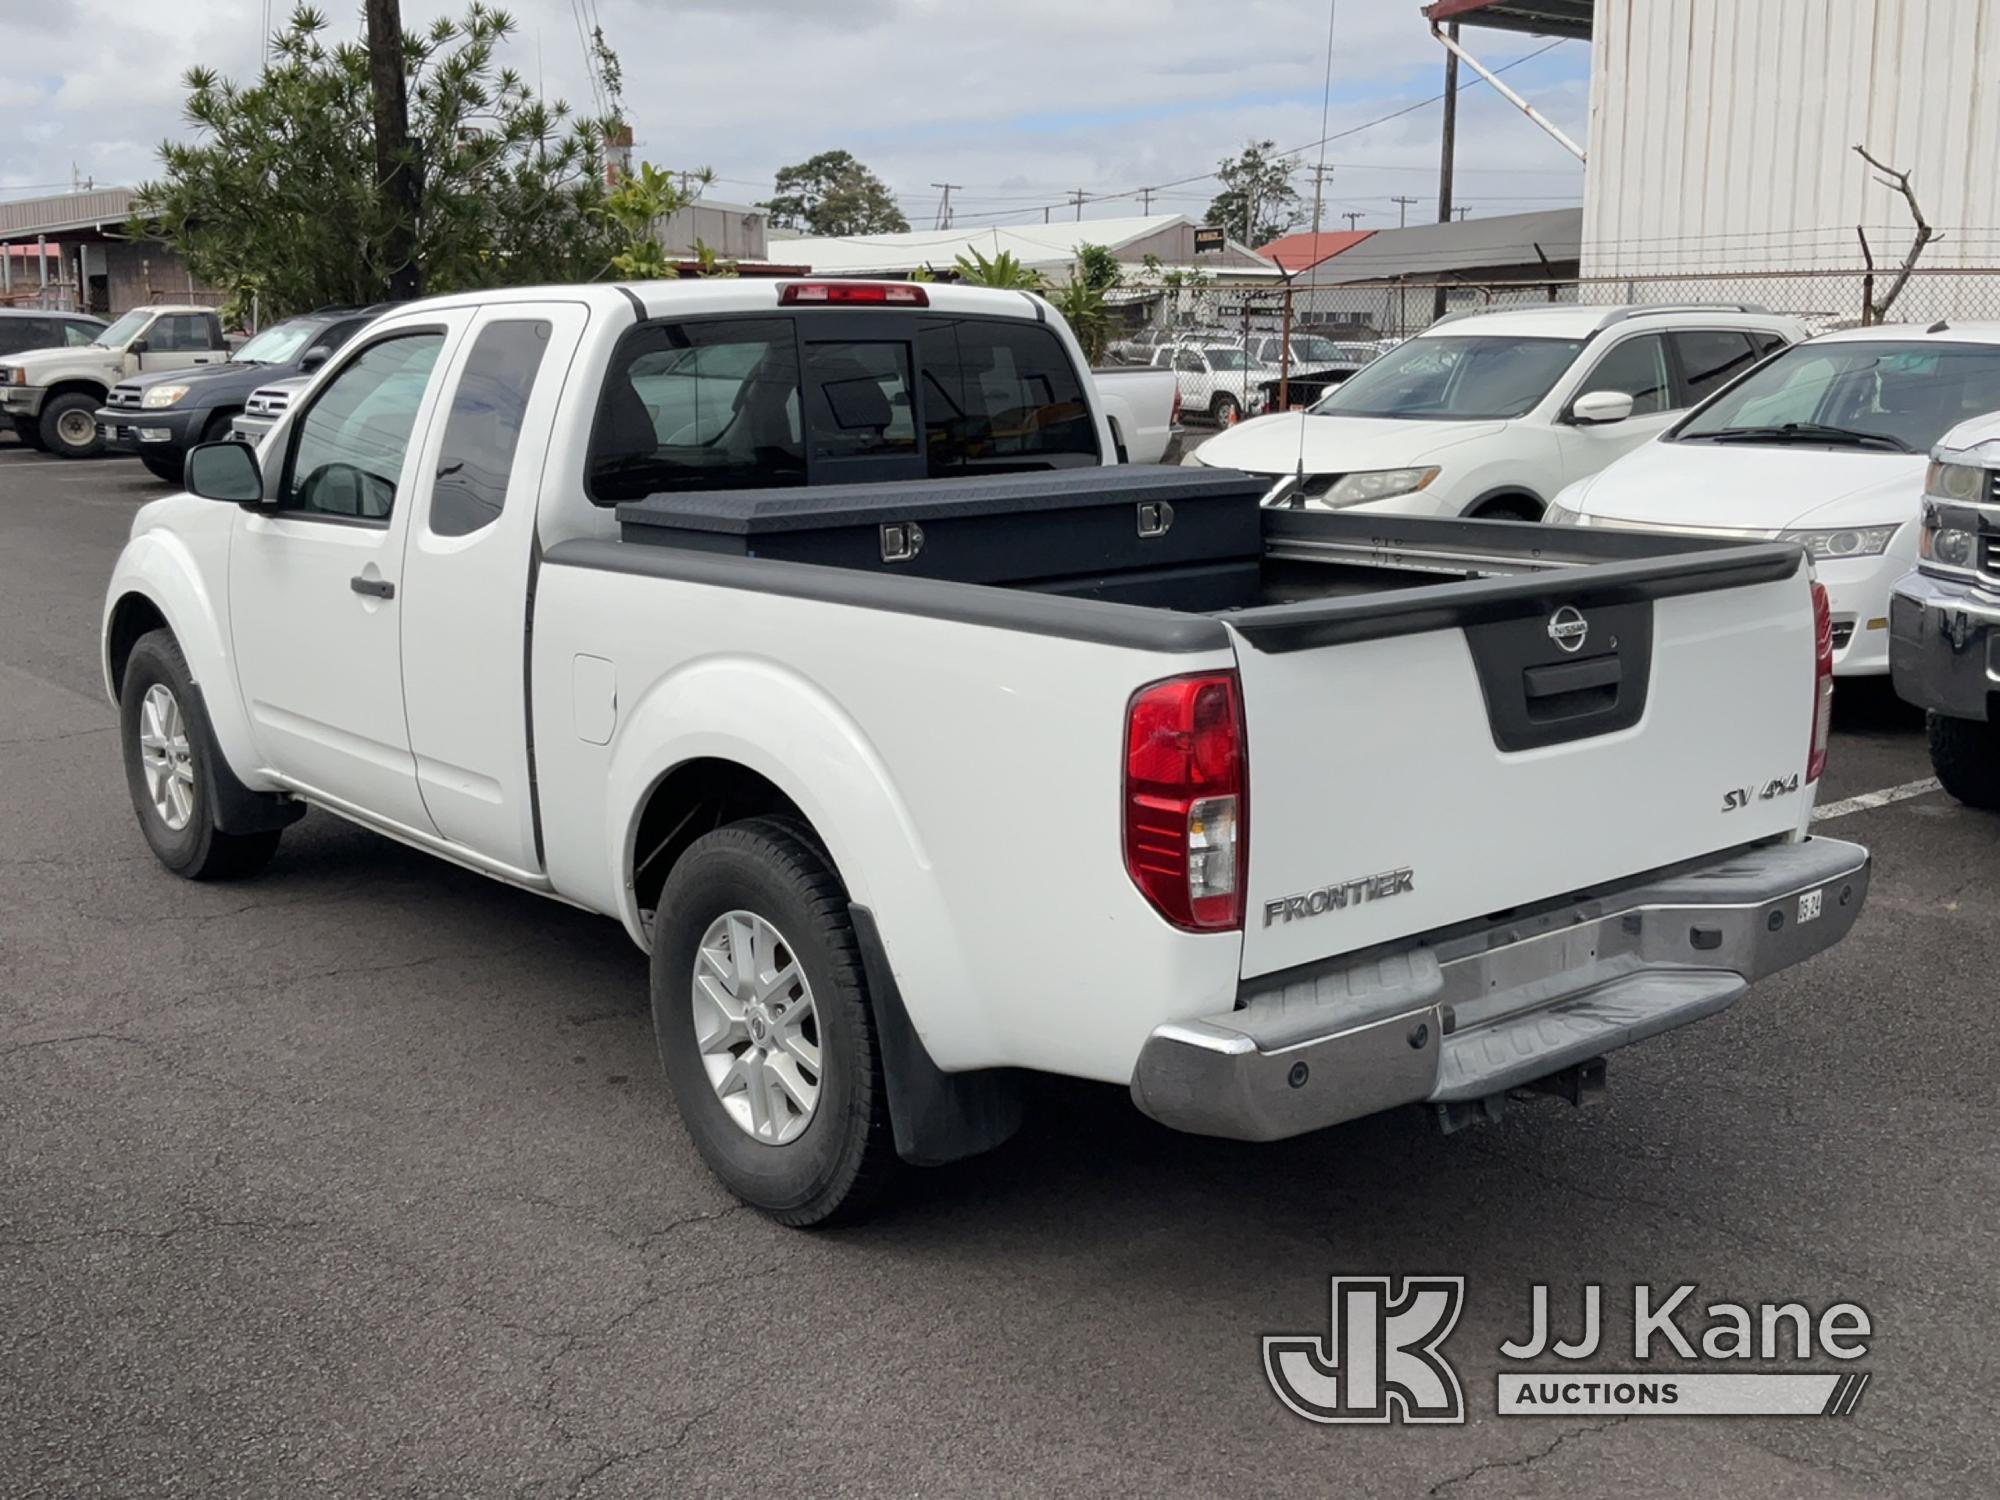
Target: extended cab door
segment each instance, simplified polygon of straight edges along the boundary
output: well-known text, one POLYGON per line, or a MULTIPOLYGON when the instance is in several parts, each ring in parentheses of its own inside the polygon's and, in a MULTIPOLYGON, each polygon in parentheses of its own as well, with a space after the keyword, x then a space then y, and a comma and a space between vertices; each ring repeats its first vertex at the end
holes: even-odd
POLYGON ((421 469, 419 456, 453 345, 470 312, 428 312, 398 320, 341 351, 338 367, 290 417, 277 450, 266 453, 266 490, 275 506, 241 514, 229 553, 230 625, 242 694, 264 766, 298 788, 384 822, 425 833, 433 831, 418 791, 405 714, 400 647, 404 543, 421 469))
MULTIPOLYGON (((412 490, 413 512, 401 587, 401 671, 417 785, 430 819, 444 838, 519 872, 536 873, 543 864, 536 843, 527 647, 536 555, 536 513, 544 466, 568 366, 588 320, 587 308, 573 303, 508 303, 479 309, 451 362, 412 490)), ((567 668, 552 690, 569 693, 567 668)))

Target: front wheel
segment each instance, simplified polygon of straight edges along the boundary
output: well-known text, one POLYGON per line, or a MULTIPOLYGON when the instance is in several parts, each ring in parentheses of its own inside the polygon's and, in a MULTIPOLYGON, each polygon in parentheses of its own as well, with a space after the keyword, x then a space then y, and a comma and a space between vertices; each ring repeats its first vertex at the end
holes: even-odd
POLYGON ((1240 402, 1232 395, 1226 393, 1215 396, 1211 406, 1211 418, 1217 426, 1230 426, 1240 420, 1242 411, 1240 402))
POLYGON ((1931 713, 1927 720, 1929 751, 1933 768, 1943 789, 1963 804, 1984 810, 2000 811, 2000 726, 1931 713))
POLYGON ((270 860, 280 838, 279 829, 240 834, 226 833, 215 824, 215 777, 220 758, 181 649, 170 632, 156 629, 136 642, 128 659, 120 696, 120 732, 130 796, 145 838, 163 865, 183 877, 202 881, 252 874, 270 860))
POLYGON ((64 458, 89 458, 103 450, 95 416, 99 400, 85 392, 68 392, 51 398, 45 402, 39 417, 39 432, 44 448, 64 458))
POLYGON ((897 1167, 873 1016, 843 886, 823 851, 793 822, 759 817, 726 826, 699 838, 677 862, 659 898, 650 986, 657 1045, 682 1121, 709 1168, 736 1197, 783 1224, 816 1228, 859 1219, 875 1204, 897 1167))

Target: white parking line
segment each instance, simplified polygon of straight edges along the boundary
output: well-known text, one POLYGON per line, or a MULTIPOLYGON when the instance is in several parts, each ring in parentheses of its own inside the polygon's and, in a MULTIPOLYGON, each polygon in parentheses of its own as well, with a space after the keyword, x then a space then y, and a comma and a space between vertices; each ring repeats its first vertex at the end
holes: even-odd
POLYGON ((1941 789, 1937 778, 1931 777, 1885 789, 1866 793, 1821 806, 1815 810, 1812 820, 1816 823, 1883 806, 1924 795, 1941 789))

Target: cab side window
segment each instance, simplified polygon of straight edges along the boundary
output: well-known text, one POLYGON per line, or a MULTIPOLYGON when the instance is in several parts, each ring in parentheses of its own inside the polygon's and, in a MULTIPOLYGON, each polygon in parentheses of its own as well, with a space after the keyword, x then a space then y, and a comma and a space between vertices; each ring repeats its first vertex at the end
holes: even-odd
POLYGON ((439 536, 465 536, 494 522, 502 513, 526 408, 549 341, 550 324, 539 320, 509 320, 492 322, 479 333, 459 379, 443 435, 429 513, 429 530, 439 536))
POLYGON ((413 426, 444 338, 440 332, 423 332, 391 337, 371 345, 337 372, 319 394, 297 424, 280 492, 280 507, 291 514, 385 523, 391 515, 413 426))
POLYGON ((1605 354, 1577 390, 1578 396, 1604 391, 1621 392, 1632 396, 1634 417, 1668 410, 1669 377, 1664 344, 1660 334, 1648 334, 1623 340, 1605 354))
POLYGON ((156 319, 145 336, 149 352, 160 353, 196 352, 210 350, 211 342, 207 318, 194 314, 167 315, 156 319))

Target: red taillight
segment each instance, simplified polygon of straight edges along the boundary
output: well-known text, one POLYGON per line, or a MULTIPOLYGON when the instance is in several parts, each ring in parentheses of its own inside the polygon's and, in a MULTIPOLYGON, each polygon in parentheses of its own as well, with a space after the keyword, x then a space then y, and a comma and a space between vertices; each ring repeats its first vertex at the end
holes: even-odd
POLYGON ((928 306, 928 297, 923 287, 916 284, 833 281, 829 282, 793 282, 784 284, 780 291, 780 305, 809 305, 814 304, 928 306))
POLYGON ((1182 398, 1176 379, 1170 413, 1170 425, 1178 427, 1181 423, 1182 411, 1182 398))
POLYGON ((1806 780, 1810 782, 1820 778, 1826 763, 1834 688, 1832 628, 1830 601, 1824 585, 1816 581, 1810 584, 1814 615, 1815 673, 1813 717, 1806 780))
POLYGON ((1124 786, 1124 846, 1128 872, 1143 895, 1171 924, 1191 931, 1240 928, 1247 869, 1247 771, 1239 683, 1235 672, 1184 676, 1152 684, 1135 694, 1128 708, 1124 786))

